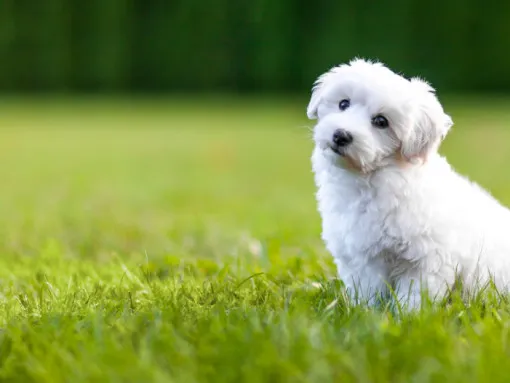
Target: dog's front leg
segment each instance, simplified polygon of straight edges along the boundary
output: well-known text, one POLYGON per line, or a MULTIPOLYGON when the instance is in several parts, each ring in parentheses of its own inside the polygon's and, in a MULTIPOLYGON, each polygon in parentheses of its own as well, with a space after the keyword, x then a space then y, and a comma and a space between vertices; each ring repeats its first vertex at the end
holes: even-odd
POLYGON ((399 303, 403 306, 406 306, 411 309, 419 309, 421 305, 421 297, 423 284, 421 279, 418 276, 412 275, 414 273, 410 273, 400 277, 395 285, 395 291, 394 291, 399 303))
POLYGON ((371 306, 377 305, 379 303, 387 296, 388 288, 387 279, 383 268, 379 265, 365 265, 356 268, 342 267, 339 263, 339 275, 344 283, 347 293, 352 303, 357 304, 367 304, 371 306))
POLYGON ((448 290, 448 285, 450 281, 440 277, 435 273, 420 273, 416 270, 411 270, 400 276, 396 282, 395 287, 395 293, 398 298, 399 302, 402 306, 406 306, 410 309, 418 309, 421 307, 422 297, 427 296, 433 299, 442 299, 448 290))

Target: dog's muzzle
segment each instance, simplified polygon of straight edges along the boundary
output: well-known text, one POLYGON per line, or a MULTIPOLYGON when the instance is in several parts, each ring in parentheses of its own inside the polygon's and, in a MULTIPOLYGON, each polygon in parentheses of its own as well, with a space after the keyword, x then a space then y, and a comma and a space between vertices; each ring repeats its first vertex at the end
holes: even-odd
POLYGON ((352 134, 342 129, 337 129, 333 134, 332 138, 332 142, 337 146, 340 147, 344 147, 348 145, 353 142, 353 138, 352 134))
POLYGON ((344 149, 353 142, 353 137, 351 133, 342 129, 336 129, 332 136, 331 143, 330 147, 332 151, 339 155, 344 156, 344 149))

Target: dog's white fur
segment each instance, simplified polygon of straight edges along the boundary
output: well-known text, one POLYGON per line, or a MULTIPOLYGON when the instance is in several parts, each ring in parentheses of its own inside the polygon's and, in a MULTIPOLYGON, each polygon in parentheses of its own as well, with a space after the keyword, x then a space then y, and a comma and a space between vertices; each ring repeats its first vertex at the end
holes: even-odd
POLYGON ((323 222, 322 237, 338 268, 339 275, 351 293, 374 304, 379 293, 384 294, 391 288, 412 307, 419 307, 423 287, 434 297, 440 297, 460 279, 464 287, 480 287, 492 278, 498 288, 506 288, 510 280, 510 211, 479 186, 455 172, 437 150, 452 124, 451 118, 445 114, 433 88, 420 78, 405 79, 379 63, 356 59, 347 64, 341 65, 320 76, 314 85, 307 113, 309 118, 318 120, 314 130, 315 147, 312 158, 313 169, 318 190, 317 194, 318 206, 323 222), (353 138, 353 142, 341 150, 341 155, 334 152, 332 138, 337 128, 349 132, 353 138), (375 115, 383 115, 390 123, 387 129, 375 128, 371 121, 375 115), (350 100, 350 108, 339 110, 339 101, 350 100))

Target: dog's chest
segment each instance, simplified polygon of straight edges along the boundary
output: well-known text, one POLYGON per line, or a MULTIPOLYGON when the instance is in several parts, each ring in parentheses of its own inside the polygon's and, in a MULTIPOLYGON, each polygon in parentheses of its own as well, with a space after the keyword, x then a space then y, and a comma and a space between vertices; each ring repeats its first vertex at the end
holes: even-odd
POLYGON ((381 200, 373 190, 356 190, 344 188, 340 190, 330 190, 331 195, 324 195, 320 205, 323 221, 323 237, 330 251, 334 254, 352 255, 363 254, 367 257, 374 257, 386 250, 391 244, 385 229, 385 222, 395 205, 391 200, 381 200))

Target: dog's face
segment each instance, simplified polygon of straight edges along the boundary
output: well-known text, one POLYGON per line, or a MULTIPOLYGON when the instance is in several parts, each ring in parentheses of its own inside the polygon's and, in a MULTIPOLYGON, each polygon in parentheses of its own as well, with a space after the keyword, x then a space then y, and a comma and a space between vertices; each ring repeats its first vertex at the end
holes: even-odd
POLYGON ((319 77, 314 86, 307 112, 309 119, 319 119, 314 129, 314 140, 317 148, 334 163, 358 172, 367 173, 395 162, 399 163, 414 162, 418 159, 425 160, 430 153, 436 151, 452 124, 452 120, 444 112, 431 87, 425 82, 417 78, 407 80, 380 64, 357 59, 347 64, 336 67, 319 77))

